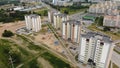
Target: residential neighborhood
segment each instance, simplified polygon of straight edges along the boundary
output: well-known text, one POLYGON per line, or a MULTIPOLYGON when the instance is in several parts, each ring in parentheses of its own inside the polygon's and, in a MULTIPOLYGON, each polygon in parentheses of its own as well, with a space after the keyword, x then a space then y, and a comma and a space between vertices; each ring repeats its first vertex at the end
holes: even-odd
POLYGON ((120 1, 118 0, 0 0, 0 68, 120 68, 120 15, 120 1))

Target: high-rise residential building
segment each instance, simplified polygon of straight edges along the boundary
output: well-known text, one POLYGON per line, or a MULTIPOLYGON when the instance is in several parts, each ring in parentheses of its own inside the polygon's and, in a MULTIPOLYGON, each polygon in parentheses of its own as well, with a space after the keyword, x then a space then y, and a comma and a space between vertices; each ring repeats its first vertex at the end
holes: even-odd
POLYGON ((54 21, 53 17, 55 16, 52 16, 56 13, 58 13, 58 11, 48 11, 48 22, 53 23, 54 21))
POLYGON ((79 43, 80 36, 81 32, 81 27, 82 29, 81 22, 80 21, 72 20, 67 20, 69 21, 64 21, 62 24, 62 35, 63 39, 67 40, 71 40, 73 42, 79 43))
POLYGON ((27 29, 32 31, 35 32, 36 32, 40 31, 41 27, 41 17, 40 16, 35 14, 30 14, 32 15, 27 15, 25 16, 26 26, 27 29))
POLYGON ((110 37, 107 36, 102 34, 91 32, 89 32, 85 34, 82 34, 80 38, 81 38, 80 41, 80 47, 79 58, 78 58, 80 62, 85 63, 83 64, 87 64, 89 62, 93 63, 96 67, 94 68, 108 68, 112 53, 114 47, 110 37))
POLYGON ((66 14, 58 13, 54 13, 53 17, 54 21, 53 20, 53 25, 56 29, 60 29, 61 31, 62 27, 62 23, 63 21, 67 21, 69 19, 67 15, 66 14))

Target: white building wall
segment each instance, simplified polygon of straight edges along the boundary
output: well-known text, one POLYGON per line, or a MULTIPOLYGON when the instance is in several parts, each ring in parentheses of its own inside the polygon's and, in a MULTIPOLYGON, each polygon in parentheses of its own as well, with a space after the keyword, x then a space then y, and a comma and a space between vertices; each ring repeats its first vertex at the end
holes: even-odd
POLYGON ((27 15, 26 17, 25 15, 26 27, 29 31, 30 30, 37 32, 41 29, 41 20, 40 16, 34 15, 27 15))
POLYGON ((62 25, 62 34, 64 39, 65 37, 66 33, 65 35, 66 26, 65 28, 65 23, 62 23, 63 27, 62 25))
POLYGON ((74 41, 77 42, 78 32, 78 25, 75 25, 74 30, 74 41))
POLYGON ((53 26, 56 28, 57 17, 55 15, 54 17, 54 21, 53 26))
POLYGON ((71 32, 71 27, 69 23, 67 23, 67 38, 70 38, 71 32))
POLYGON ((80 49, 79 58, 78 59, 83 62, 85 62, 85 55, 86 43, 86 38, 81 37, 83 38, 81 38, 80 49))

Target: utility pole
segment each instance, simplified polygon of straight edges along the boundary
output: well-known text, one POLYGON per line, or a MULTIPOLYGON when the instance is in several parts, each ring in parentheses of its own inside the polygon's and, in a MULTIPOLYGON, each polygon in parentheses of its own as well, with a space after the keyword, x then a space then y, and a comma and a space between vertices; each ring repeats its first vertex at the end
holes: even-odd
POLYGON ((12 58, 9 54, 9 59, 12 66, 12 68, 14 68, 13 61, 12 62, 12 58))
POLYGON ((14 68, 14 66, 12 58, 10 54, 10 50, 9 53, 9 59, 12 66, 12 68, 14 68))

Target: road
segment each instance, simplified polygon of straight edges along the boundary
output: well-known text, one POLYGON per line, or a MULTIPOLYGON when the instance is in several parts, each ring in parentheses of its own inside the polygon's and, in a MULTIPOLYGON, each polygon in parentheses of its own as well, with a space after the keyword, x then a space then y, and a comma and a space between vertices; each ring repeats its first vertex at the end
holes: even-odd
POLYGON ((83 12, 80 12, 75 14, 69 15, 69 18, 75 20, 79 20, 79 21, 83 19, 81 18, 87 14, 83 12))
POLYGON ((114 51, 113 52, 112 56, 111 61, 116 64, 116 65, 120 67, 120 54, 119 54, 114 51))
POLYGON ((46 4, 43 2, 41 2, 43 6, 44 6, 48 9, 52 11, 58 11, 59 13, 59 11, 46 4))

